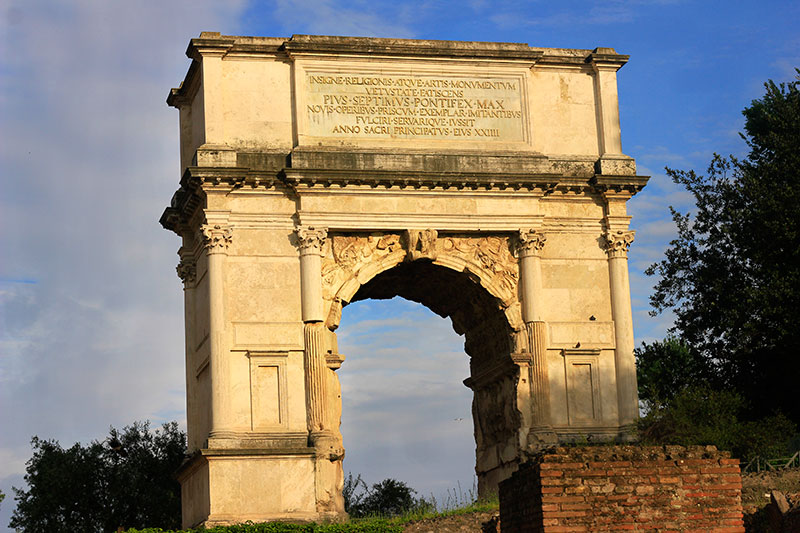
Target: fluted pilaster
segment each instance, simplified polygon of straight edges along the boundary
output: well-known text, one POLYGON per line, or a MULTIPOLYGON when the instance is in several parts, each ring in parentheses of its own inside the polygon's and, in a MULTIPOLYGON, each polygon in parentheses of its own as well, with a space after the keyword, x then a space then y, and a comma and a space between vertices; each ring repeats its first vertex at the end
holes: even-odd
POLYGON ((230 435, 230 425, 232 421, 230 391, 231 383, 229 353, 226 346, 225 337, 224 272, 228 249, 232 241, 232 228, 221 224, 203 224, 200 228, 198 237, 207 255, 208 300, 209 308, 209 339, 210 343, 209 364, 211 388, 210 415, 210 438, 224 438, 230 435))
POLYGON ((304 329, 305 351, 305 374, 308 427, 312 435, 326 429, 326 414, 327 410, 326 401, 326 369, 323 323, 314 322, 305 324, 304 329))
POLYGON ((327 236, 327 230, 323 228, 317 228, 306 226, 301 226, 296 229, 300 252, 301 288, 301 306, 302 318, 304 322, 320 322, 325 319, 323 307, 321 267, 321 260, 327 236))
POLYGON ((520 230, 517 249, 520 270, 522 314, 526 329, 528 349, 531 355, 530 370, 531 420, 531 432, 536 434, 535 440, 550 442, 555 439, 551 427, 549 375, 547 361, 547 325, 541 319, 541 306, 542 281, 540 254, 546 242, 546 235, 534 229, 520 230))
POLYGON ((634 350, 634 340, 627 252, 634 239, 635 231, 615 230, 606 232, 605 239, 608 259, 612 313, 615 329, 615 364, 618 398, 619 425, 628 426, 635 424, 638 418, 638 396, 634 350))

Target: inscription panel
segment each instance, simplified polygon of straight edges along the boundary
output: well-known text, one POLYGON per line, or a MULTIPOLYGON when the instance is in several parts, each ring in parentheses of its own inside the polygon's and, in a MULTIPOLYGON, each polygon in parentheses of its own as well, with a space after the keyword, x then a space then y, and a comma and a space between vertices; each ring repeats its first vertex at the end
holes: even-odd
POLYGON ((343 72, 339 71, 306 70, 304 74, 304 100, 299 111, 305 115, 308 136, 354 141, 383 140, 391 139, 404 140, 522 143, 527 141, 525 98, 525 80, 524 76, 432 73, 386 73, 380 70, 370 72, 360 71, 343 72))

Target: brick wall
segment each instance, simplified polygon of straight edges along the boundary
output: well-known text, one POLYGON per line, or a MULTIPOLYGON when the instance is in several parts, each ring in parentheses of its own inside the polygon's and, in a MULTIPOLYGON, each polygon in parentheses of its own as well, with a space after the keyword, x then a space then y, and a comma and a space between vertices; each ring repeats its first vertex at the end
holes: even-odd
POLYGON ((741 498, 741 476, 738 460, 712 446, 682 447, 678 446, 649 447, 627 445, 623 446, 560 447, 520 466, 520 470, 499 485, 501 532, 506 533, 536 532, 543 533, 620 531, 744 532, 741 498))

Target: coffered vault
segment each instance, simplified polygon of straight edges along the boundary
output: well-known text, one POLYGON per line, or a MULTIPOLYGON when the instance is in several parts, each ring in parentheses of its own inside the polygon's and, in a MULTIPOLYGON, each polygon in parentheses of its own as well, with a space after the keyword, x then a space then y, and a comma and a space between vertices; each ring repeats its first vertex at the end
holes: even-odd
POLYGON ((633 237, 625 204, 648 180, 635 174, 635 162, 621 151, 615 72, 628 60, 611 49, 579 50, 536 48, 524 44, 301 36, 283 38, 237 37, 203 32, 186 50, 192 62, 183 84, 171 92, 167 102, 180 110, 182 179, 160 223, 182 237, 178 270, 185 292, 187 413, 190 459, 180 471, 184 526, 276 519, 311 520, 343 517, 342 484, 341 391, 336 373, 344 364, 335 339, 343 305, 362 299, 402 296, 451 319, 455 331, 464 336, 471 373, 464 383, 472 389, 479 492, 491 492, 529 454, 558 441, 585 437, 627 440, 638 415, 627 255, 633 237))

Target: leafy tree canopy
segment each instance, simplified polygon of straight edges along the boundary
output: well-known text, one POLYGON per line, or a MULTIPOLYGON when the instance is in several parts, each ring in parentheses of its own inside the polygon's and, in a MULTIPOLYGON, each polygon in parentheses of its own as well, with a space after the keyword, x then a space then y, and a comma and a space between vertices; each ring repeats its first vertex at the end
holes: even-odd
POLYGON ((117 531, 119 527, 146 527, 177 528, 181 525, 180 486, 173 476, 184 459, 187 438, 174 421, 151 432, 148 422, 136 423, 119 431, 111 427, 108 438, 84 446, 78 443, 66 449, 54 440, 32 439, 33 456, 27 463, 25 479, 28 490, 13 488, 17 504, 9 526, 23 532, 71 533, 78 531, 89 533, 117 531))
POLYGON ((771 415, 755 420, 749 420, 746 415, 747 404, 742 396, 731 390, 718 389, 702 384, 684 387, 671 399, 669 404, 651 409, 642 420, 642 439, 645 444, 714 445, 722 449, 731 451, 734 456, 746 460, 759 456, 769 458, 782 456, 788 451, 798 427, 782 414, 771 415))
MULTIPOLYGON (((800 375, 800 332, 797 315, 800 310, 800 69, 796 81, 779 84, 766 82, 764 96, 742 111, 745 117, 744 139, 750 151, 744 160, 714 156, 706 174, 667 168, 667 174, 694 196, 696 208, 692 214, 671 210, 679 235, 671 242, 664 259, 648 268, 647 273, 659 277, 651 302, 655 314, 672 308, 676 315, 675 332, 689 351, 675 350, 670 340, 638 350, 643 397, 649 401, 659 394, 678 392, 672 384, 664 389, 655 381, 667 371, 655 369, 658 357, 666 364, 684 364, 685 375, 712 371, 715 387, 738 391, 743 396, 745 416, 754 419, 781 411, 796 423, 800 421, 800 403, 797 399, 797 380, 800 375)), ((666 381, 675 383, 674 374, 666 381)))
POLYGON ((416 491, 403 482, 392 479, 386 479, 379 483, 373 484, 371 488, 362 480, 360 475, 355 478, 350 473, 345 480, 343 494, 345 502, 345 510, 354 518, 372 516, 390 517, 399 515, 411 510, 430 507, 428 503, 422 498, 415 498, 416 491))
POLYGON ((667 405, 688 387, 708 384, 714 381, 714 367, 698 352, 678 337, 670 336, 663 341, 656 341, 635 350, 637 362, 637 374, 639 385, 639 398, 648 411, 657 410, 667 405))

